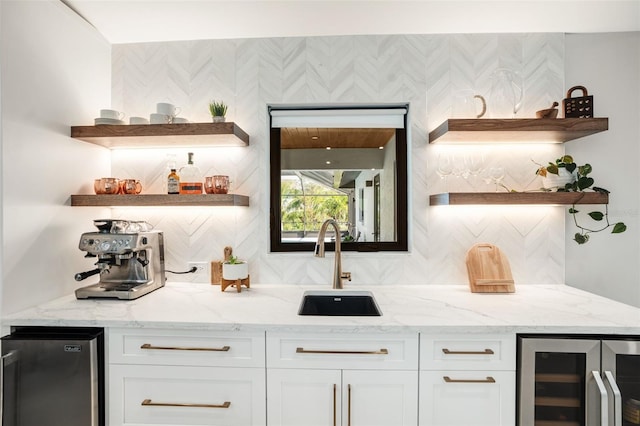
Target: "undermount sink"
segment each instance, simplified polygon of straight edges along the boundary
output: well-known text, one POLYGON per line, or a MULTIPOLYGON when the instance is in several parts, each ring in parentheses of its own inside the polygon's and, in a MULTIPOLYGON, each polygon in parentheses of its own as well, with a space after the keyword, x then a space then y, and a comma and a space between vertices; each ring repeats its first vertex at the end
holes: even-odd
POLYGON ((333 290, 335 291, 308 291, 303 294, 302 300, 298 311, 298 315, 332 316, 381 316, 382 313, 376 302, 372 292, 368 291, 333 290))

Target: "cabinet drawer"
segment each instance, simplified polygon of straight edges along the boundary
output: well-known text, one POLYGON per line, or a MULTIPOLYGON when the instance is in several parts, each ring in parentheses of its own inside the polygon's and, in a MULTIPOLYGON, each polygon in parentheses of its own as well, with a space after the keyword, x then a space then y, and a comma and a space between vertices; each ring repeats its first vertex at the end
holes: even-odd
POLYGON ((344 369, 395 369, 416 370, 418 365, 418 333, 403 335, 371 334, 355 334, 315 333, 302 337, 297 333, 267 333, 267 366, 271 368, 321 368, 344 369))
POLYGON ((420 371, 420 426, 513 426, 515 422, 515 371, 468 371, 450 370, 448 371, 420 371))
POLYGON ((178 332, 170 330, 148 330, 116 329, 109 331, 108 339, 109 359, 110 364, 136 364, 224 366, 253 367, 264 367, 264 333, 260 332, 253 333, 241 332, 209 332, 185 330, 178 332))
POLYGON ((467 334, 458 336, 454 335, 438 335, 420 334, 420 370, 515 370, 516 360, 516 335, 500 334, 471 335, 467 334))
POLYGON ((206 367, 119 365, 111 365, 109 376, 109 422, 110 426, 141 425, 200 425, 241 426, 264 425, 266 421, 265 375, 263 368, 226 368, 206 367))

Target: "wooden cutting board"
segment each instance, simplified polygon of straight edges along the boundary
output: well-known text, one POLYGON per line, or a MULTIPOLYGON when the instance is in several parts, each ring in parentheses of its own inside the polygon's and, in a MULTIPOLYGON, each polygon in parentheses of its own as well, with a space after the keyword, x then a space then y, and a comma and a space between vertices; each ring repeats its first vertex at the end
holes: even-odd
POLYGON ((467 253, 466 258, 466 264, 468 273, 471 292, 486 293, 511 293, 515 292, 515 287, 508 259, 496 246, 486 243, 478 243, 471 247, 467 253))

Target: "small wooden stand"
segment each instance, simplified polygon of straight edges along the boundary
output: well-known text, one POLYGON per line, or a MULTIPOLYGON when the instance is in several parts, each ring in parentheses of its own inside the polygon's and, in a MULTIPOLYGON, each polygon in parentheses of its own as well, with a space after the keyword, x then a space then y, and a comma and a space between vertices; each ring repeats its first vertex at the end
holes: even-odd
POLYGON ((250 276, 247 276, 247 278, 234 280, 227 280, 223 278, 221 278, 221 291, 225 291, 226 288, 230 286, 235 286, 238 293, 242 292, 241 291, 241 287, 244 285, 246 288, 250 288, 250 276))

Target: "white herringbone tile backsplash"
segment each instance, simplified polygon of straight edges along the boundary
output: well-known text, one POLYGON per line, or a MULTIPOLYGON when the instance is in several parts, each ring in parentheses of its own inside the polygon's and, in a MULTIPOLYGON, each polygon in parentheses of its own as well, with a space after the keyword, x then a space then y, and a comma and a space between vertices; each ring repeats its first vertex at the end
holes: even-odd
MULTIPOLYGON (((466 284, 465 253, 476 242, 496 243, 509 258, 516 284, 557 283, 564 282, 564 232, 565 208, 544 206, 482 206, 428 207, 428 194, 451 190, 492 190, 479 176, 440 178, 436 172, 439 156, 483 158, 485 167, 500 166, 505 167, 504 185, 518 190, 539 188, 533 161, 544 163, 555 158, 564 148, 560 145, 454 147, 428 144, 428 133, 450 115, 454 92, 469 88, 480 94, 488 95, 491 72, 500 67, 512 68, 523 76, 525 97, 518 117, 534 117, 536 111, 564 98, 564 38, 563 34, 475 34, 471 35, 400 35, 284 38, 190 41, 113 45, 112 106, 131 116, 149 116, 157 102, 170 101, 181 108, 180 115, 196 122, 210 122, 207 104, 212 98, 229 104, 228 121, 235 121, 250 134, 251 144, 246 148, 194 148, 196 162, 205 175, 226 174, 232 178, 232 192, 250 196, 250 208, 210 208, 114 209, 114 216, 147 220, 165 233, 167 268, 175 270, 186 269, 188 261, 207 261, 221 258, 223 246, 231 245, 237 255, 250 261, 250 272, 254 283, 329 284, 333 258, 317 259, 308 254, 268 254, 268 191, 269 152, 267 103, 367 103, 410 102, 410 253, 345 253, 344 268, 352 272, 354 284, 466 284)), ((114 176, 142 178, 145 193, 164 193, 168 156, 174 155, 179 165, 186 162, 187 149, 152 149, 148 150, 115 150, 112 154, 112 171, 114 176)))

